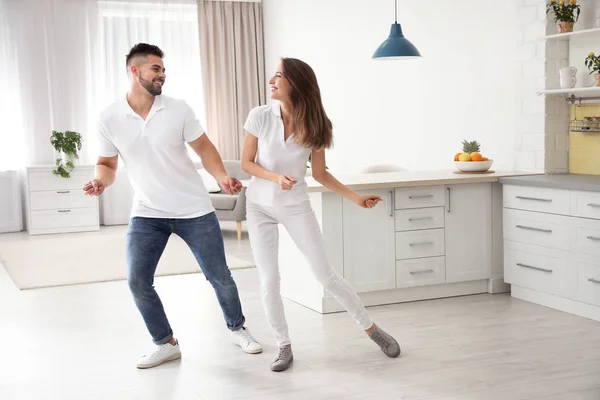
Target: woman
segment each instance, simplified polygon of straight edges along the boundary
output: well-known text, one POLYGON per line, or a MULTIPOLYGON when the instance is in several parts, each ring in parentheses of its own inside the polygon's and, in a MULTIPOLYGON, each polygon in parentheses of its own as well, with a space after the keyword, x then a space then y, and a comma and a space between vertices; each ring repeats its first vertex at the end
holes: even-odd
POLYGON ((318 222, 310 204, 305 180, 307 159, 311 156, 312 177, 329 189, 351 200, 361 207, 371 208, 381 201, 380 197, 372 195, 361 195, 349 189, 338 181, 325 169, 325 150, 333 145, 332 125, 324 110, 316 77, 311 67, 302 61, 291 58, 282 58, 271 81, 271 99, 278 100, 275 104, 257 107, 250 112, 244 127, 246 131, 242 159, 242 169, 253 176, 247 191, 247 220, 250 240, 261 283, 263 303, 268 320, 279 348, 278 354, 271 363, 271 371, 285 371, 292 361, 293 357, 280 291, 280 279, 278 263, 278 223, 283 224, 299 249, 307 258, 313 273, 318 281, 342 304, 356 322, 382 350, 388 357, 398 357, 401 349, 395 339, 373 323, 356 293, 347 282, 332 269, 327 260, 318 222))

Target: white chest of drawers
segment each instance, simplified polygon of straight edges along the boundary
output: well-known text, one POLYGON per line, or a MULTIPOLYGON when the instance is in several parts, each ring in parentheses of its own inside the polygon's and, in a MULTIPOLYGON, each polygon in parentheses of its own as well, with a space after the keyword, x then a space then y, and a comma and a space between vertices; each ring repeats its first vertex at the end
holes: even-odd
POLYGON ((514 185, 504 185, 503 195, 504 213, 504 224, 505 282, 512 284, 511 291, 513 296, 528 301, 600 321, 600 192, 592 192, 576 190, 533 187, 514 185))
POLYGON ((78 165, 70 174, 70 178, 63 178, 52 173, 53 166, 35 166, 27 167, 25 178, 26 217, 27 228, 29 235, 91 231, 99 231, 99 215, 98 198, 84 195, 81 187, 94 176, 94 165, 78 165))

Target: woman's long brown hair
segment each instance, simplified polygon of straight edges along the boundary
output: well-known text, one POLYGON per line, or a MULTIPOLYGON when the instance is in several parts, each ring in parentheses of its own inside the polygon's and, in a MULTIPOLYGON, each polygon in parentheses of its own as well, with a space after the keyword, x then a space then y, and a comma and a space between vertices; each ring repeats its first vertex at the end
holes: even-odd
POLYGON ((290 96, 294 111, 292 117, 294 125, 294 139, 296 143, 302 146, 318 150, 330 148, 333 144, 332 124, 327 116, 322 103, 320 91, 315 73, 311 67, 303 61, 292 58, 281 58, 283 71, 292 88, 290 96))

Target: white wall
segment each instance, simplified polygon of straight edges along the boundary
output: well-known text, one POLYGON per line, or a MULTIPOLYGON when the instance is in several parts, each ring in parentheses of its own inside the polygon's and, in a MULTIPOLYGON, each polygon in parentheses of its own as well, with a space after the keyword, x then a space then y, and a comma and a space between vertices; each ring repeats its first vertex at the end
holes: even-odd
POLYGON ((381 163, 397 164, 411 170, 451 169, 454 154, 461 150, 461 139, 478 140, 482 145, 482 153, 495 160, 494 169, 511 169, 514 165, 515 117, 517 113, 515 78, 518 72, 518 43, 520 39, 516 21, 517 0, 498 2, 475 0, 398 1, 398 19, 406 37, 415 44, 423 56, 421 60, 385 62, 371 60, 372 54, 387 36, 394 19, 394 1, 387 0, 263 0, 264 16, 266 71, 269 78, 280 56, 299 58, 309 63, 317 73, 326 109, 335 127, 335 148, 328 152, 328 163, 334 172, 352 173, 367 165, 381 163))

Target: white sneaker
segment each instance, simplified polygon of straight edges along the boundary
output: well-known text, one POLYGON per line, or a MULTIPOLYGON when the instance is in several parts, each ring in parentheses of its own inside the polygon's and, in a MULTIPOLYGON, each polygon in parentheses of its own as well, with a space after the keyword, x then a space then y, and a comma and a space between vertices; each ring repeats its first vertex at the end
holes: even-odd
POLYGON ((243 327, 241 329, 233 331, 231 333, 233 343, 241 347, 243 351, 247 353, 254 354, 261 353, 263 349, 261 344, 254 340, 250 334, 247 328, 243 327))
POLYGON ((175 345, 167 343, 161 345, 157 345, 153 351, 148 354, 144 355, 141 359, 137 361, 136 366, 141 369, 151 368, 159 365, 165 362, 175 360, 181 358, 181 351, 178 342, 177 340, 175 345))

